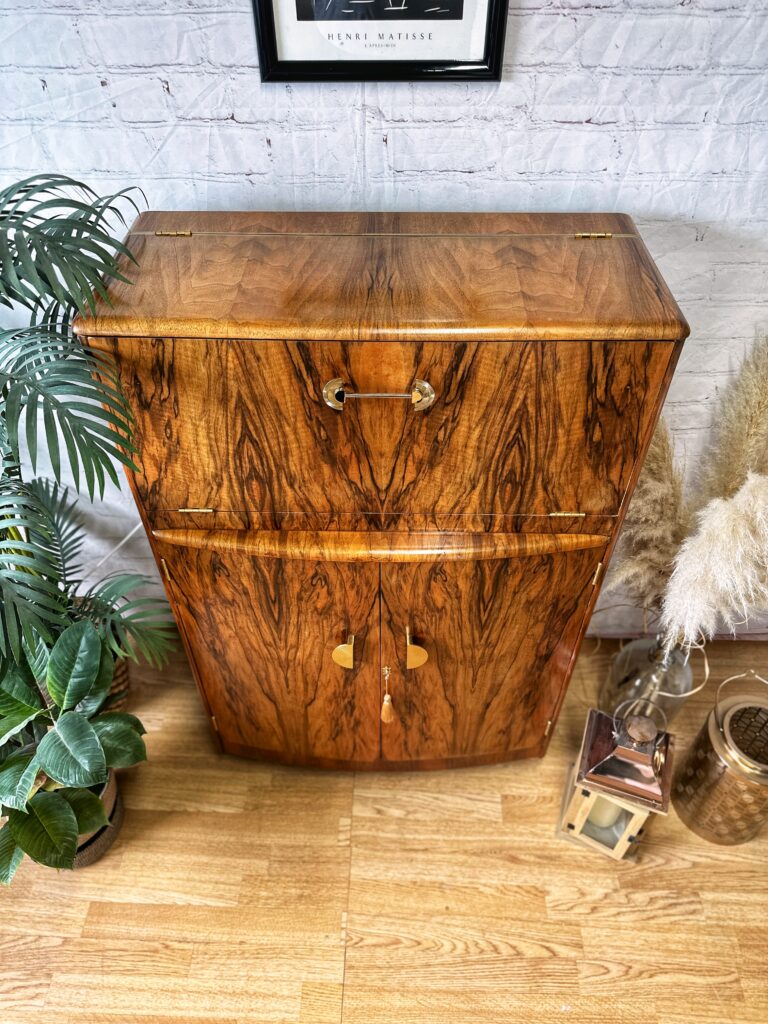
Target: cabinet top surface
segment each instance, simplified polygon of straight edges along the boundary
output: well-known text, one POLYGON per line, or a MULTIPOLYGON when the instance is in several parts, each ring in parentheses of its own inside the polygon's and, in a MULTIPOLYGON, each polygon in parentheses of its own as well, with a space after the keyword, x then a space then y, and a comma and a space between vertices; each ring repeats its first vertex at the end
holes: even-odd
POLYGON ((146 212, 135 221, 126 241, 138 265, 124 261, 121 269, 131 283, 109 282, 110 304, 99 300, 94 315, 79 319, 76 330, 84 336, 350 340, 577 340, 584 339, 675 340, 688 336, 688 326, 629 217, 622 214, 266 213, 146 212), (610 235, 602 238, 576 237, 593 233, 610 235))

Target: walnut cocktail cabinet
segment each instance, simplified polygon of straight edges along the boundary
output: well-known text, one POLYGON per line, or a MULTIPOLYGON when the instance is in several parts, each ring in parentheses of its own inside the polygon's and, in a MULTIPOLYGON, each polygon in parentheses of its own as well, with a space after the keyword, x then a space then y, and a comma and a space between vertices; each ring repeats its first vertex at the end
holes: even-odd
POLYGON ((386 214, 146 213, 135 222, 127 241, 139 265, 123 268, 133 283, 110 282, 110 300, 77 325, 89 345, 112 355, 135 417, 138 470, 129 477, 209 715, 224 751, 327 767, 386 768, 458 766, 543 754, 548 744, 584 630, 688 327, 628 216, 612 214, 386 214))

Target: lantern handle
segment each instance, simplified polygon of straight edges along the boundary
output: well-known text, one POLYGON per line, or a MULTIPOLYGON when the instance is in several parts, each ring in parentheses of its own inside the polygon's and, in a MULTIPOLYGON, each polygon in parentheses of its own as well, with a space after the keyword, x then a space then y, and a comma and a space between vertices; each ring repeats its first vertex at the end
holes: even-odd
POLYGON ((750 668, 749 670, 732 675, 721 682, 717 688, 715 700, 715 716, 719 731, 724 734, 724 724, 722 716, 720 712, 721 696, 721 692, 727 684, 739 679, 750 677, 768 686, 768 680, 757 673, 754 669, 750 668))

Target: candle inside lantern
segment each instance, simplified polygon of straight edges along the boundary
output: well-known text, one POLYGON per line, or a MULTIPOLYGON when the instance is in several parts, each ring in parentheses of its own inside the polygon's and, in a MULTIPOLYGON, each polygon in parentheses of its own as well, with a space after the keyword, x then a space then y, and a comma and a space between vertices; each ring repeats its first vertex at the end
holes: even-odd
POLYGON ((592 824, 599 828, 609 828, 614 825, 621 815, 622 809, 619 805, 602 796, 598 795, 591 807, 587 820, 592 824))

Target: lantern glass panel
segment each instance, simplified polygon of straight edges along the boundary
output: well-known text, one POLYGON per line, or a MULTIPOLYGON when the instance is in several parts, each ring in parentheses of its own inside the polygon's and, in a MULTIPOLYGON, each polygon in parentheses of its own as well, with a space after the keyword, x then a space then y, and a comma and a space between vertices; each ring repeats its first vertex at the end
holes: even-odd
POLYGON ((633 817, 632 812, 627 809, 617 807, 618 815, 615 821, 610 826, 601 826, 587 818, 582 827, 581 833, 610 849, 614 849, 624 834, 633 817))

